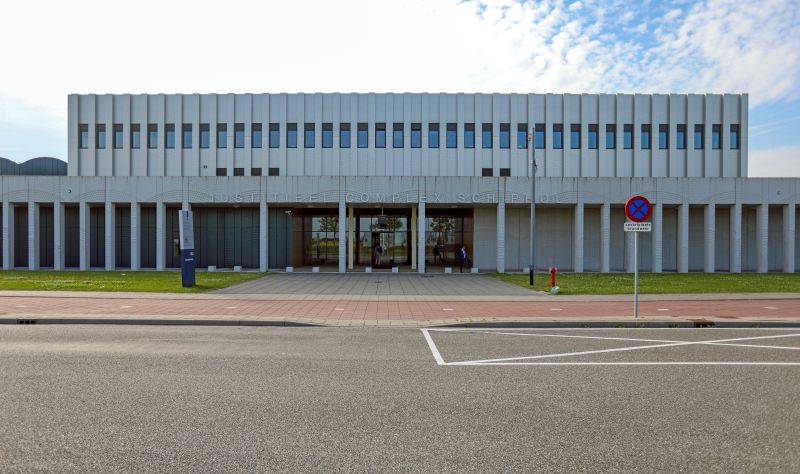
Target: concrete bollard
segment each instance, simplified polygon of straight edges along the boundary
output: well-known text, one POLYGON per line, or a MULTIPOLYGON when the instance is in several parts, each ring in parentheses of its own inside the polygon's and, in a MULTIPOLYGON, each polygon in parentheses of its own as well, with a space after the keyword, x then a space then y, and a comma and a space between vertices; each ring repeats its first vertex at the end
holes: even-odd
POLYGON ((398 273, 399 271, 398 267, 392 267, 392 273, 398 273))
POLYGON ((287 266, 285 271, 287 272, 285 273, 293 273, 294 271, 294 267, 292 266, 287 266))
POLYGON ((365 272, 368 273, 372 273, 372 267, 368 266, 369 267, 365 267, 365 272))
POLYGON ((444 267, 444 273, 447 274, 451 274, 452 272, 452 267, 444 267))
POLYGON ((312 273, 319 273, 320 271, 320 267, 316 266, 314 267, 312 267, 312 273))
POLYGON ((216 266, 212 265, 209 265, 207 271, 210 272, 215 272, 217 270, 216 266))
POLYGON ((479 269, 477 267, 473 267, 472 269, 471 267, 471 273, 476 274, 480 273, 479 272, 479 269))
POLYGON ((235 265, 233 268, 234 272, 241 272, 242 270, 242 266, 240 265, 235 265))

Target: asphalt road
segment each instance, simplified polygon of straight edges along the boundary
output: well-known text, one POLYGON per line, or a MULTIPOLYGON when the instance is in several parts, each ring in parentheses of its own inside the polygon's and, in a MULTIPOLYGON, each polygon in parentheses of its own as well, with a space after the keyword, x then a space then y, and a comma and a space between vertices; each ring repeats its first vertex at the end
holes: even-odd
POLYGON ((638 350, 608 351, 617 348, 671 343, 622 340, 714 341, 771 335, 800 334, 800 330, 585 330, 537 332, 573 338, 478 332, 430 332, 445 362, 547 356, 546 360, 607 362, 728 361, 738 365, 439 366, 423 333, 419 329, 88 326, 0 326, 0 471, 452 471, 796 471, 800 463, 800 407, 800 365, 740 365, 741 361, 800 363, 800 336, 737 341, 729 344, 775 346, 762 348, 692 344, 638 350), (574 356, 552 356, 559 352, 593 352, 574 356))

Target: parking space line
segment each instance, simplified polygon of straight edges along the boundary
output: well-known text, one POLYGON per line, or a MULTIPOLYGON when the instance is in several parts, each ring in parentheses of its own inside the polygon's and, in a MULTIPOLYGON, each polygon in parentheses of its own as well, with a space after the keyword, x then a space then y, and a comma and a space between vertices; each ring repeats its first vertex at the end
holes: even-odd
POLYGON ((800 333, 779 334, 699 341, 681 341, 591 336, 583 336, 556 334, 546 334, 511 332, 489 328, 479 330, 448 328, 422 329, 430 349, 438 365, 458 365, 462 366, 491 365, 773 365, 800 366, 800 362, 643 362, 541 362, 540 359, 607 353, 680 346, 701 345, 786 350, 800 350, 800 347, 784 346, 774 346, 751 344, 739 344, 735 342, 794 337, 799 337, 800 333), (645 342, 663 342, 663 344, 656 344, 618 348, 530 356, 450 362, 445 362, 431 336, 429 331, 482 333, 504 335, 539 337, 549 337, 602 340, 615 340, 645 342))

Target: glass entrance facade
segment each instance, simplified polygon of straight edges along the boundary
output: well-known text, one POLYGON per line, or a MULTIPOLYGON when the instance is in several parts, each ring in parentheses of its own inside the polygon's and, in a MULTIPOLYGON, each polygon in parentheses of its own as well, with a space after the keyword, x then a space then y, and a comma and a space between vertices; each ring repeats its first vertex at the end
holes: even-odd
POLYGON ((472 209, 450 209, 444 210, 430 209, 426 214, 426 247, 425 252, 426 264, 439 264, 451 266, 458 265, 458 250, 464 245, 471 259, 473 256, 473 224, 472 209))
POLYGON ((410 247, 411 237, 409 224, 410 218, 410 210, 402 209, 385 210, 385 220, 380 218, 380 211, 367 209, 363 210, 356 210, 356 234, 358 238, 355 260, 359 265, 388 268, 395 266, 411 265, 411 251, 410 247), (379 243, 383 251, 380 257, 380 264, 376 261, 375 250, 379 243))

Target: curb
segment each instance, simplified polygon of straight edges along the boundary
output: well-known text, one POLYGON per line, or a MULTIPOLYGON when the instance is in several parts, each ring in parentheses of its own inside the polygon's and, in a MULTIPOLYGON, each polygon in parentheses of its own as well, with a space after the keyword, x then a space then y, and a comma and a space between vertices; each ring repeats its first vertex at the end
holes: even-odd
POLYGON ((552 328, 575 329, 598 328, 620 329, 665 328, 800 328, 800 321, 711 321, 703 319, 678 321, 532 321, 488 322, 467 322, 438 325, 400 326, 380 325, 346 326, 321 324, 292 321, 264 320, 200 319, 158 319, 104 318, 0 318, 0 325, 87 325, 198 326, 302 327, 325 328, 343 328, 347 327, 366 328, 409 328, 413 329, 424 328, 434 329, 441 328, 516 328, 545 329, 552 328))

